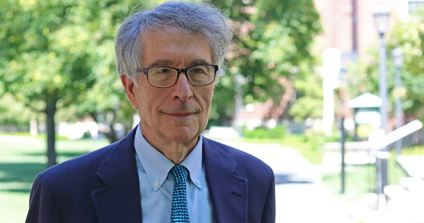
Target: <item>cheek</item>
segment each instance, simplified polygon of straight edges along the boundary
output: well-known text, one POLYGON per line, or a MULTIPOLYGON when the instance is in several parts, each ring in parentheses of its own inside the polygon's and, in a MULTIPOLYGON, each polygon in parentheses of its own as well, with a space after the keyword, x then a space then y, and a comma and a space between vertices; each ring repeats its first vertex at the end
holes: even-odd
POLYGON ((202 100, 201 101, 202 104, 201 104, 203 111, 204 109, 204 114, 209 114, 210 109, 212 100, 213 98, 213 90, 209 90, 201 93, 204 93, 201 96, 202 100))
POLYGON ((150 97, 149 96, 149 92, 145 90, 146 85, 145 87, 143 84, 139 83, 139 88, 140 88, 137 94, 138 111, 139 111, 141 119, 143 116, 147 120, 146 118, 151 116, 149 111, 151 107, 152 103, 154 103, 150 97), (150 106, 147 106, 148 105, 150 106))
POLYGON ((142 110, 145 116, 149 116, 153 115, 151 113, 152 108, 155 107, 156 100, 153 99, 155 98, 145 94, 140 96, 138 102, 139 102, 140 110, 142 110))
POLYGON ((167 94, 163 90, 158 88, 158 90, 156 89, 151 88, 147 91, 144 91, 140 96, 138 102, 139 100, 139 105, 140 107, 143 111, 144 115, 150 119, 150 120, 154 120, 160 117, 160 108, 167 104, 168 100, 169 100, 167 94))

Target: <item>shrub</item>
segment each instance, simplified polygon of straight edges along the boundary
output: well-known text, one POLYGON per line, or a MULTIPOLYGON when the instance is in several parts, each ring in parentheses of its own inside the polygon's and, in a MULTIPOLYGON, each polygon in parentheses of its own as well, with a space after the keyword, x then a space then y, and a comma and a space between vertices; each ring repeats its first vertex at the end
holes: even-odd
POLYGON ((242 130, 243 136, 244 138, 267 139, 282 139, 284 136, 286 132, 286 128, 283 126, 276 126, 275 128, 271 129, 267 129, 264 127, 258 127, 253 130, 249 130, 248 128, 244 126, 242 130))

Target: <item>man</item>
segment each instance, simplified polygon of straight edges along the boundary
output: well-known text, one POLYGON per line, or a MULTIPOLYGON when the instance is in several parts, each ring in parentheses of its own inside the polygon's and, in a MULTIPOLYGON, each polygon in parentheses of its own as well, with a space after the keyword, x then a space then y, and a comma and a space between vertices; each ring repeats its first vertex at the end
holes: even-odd
POLYGON ((207 124, 215 82, 223 70, 222 65, 232 34, 226 19, 218 10, 206 4, 198 3, 168 2, 153 9, 138 12, 129 17, 120 27, 116 40, 116 54, 118 71, 127 96, 130 102, 140 115, 140 123, 130 134, 120 141, 98 150, 55 166, 38 175, 32 188, 27 223, 91 223, 186 222, 199 223, 220 222, 236 223, 275 222, 275 184, 273 172, 266 164, 254 157, 238 150, 208 139, 201 135, 207 124))

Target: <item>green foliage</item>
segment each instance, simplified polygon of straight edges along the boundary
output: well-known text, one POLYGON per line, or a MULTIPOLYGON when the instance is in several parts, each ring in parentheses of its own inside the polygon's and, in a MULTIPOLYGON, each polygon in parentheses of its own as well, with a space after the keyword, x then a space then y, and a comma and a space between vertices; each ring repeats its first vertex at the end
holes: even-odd
POLYGON ((84 95, 77 93, 92 85, 94 81, 91 68, 100 58, 91 55, 95 55, 97 42, 93 41, 93 32, 99 28, 92 24, 80 25, 81 17, 88 16, 90 9, 85 9, 83 4, 69 2, 49 1, 45 2, 29 1, 2 1, 2 9, 6 11, 0 13, 7 18, 2 19, 1 29, 1 49, 8 49, 0 53, 1 63, 0 80, 4 83, 6 91, 13 93, 18 100, 41 111, 48 101, 60 101, 61 104, 65 105, 72 101, 81 100, 84 95))
MULTIPOLYGON (((424 109, 422 105, 424 102, 424 77, 423 73, 424 67, 424 9, 421 8, 405 22, 400 21, 396 23, 391 33, 388 38, 387 47, 387 72, 388 86, 390 101, 389 105, 394 105, 395 96, 398 95, 403 99, 402 107, 406 116, 412 116, 424 120, 424 109), (393 64, 393 60, 390 53, 395 47, 399 47, 403 53, 404 60, 401 72, 403 88, 399 89, 394 88, 395 69, 393 64)), ((378 45, 377 40, 368 50, 368 54, 367 61, 360 61, 357 65, 353 65, 350 69, 350 88, 352 96, 357 96, 363 93, 368 92, 378 94, 379 73, 378 68, 379 64, 378 51, 378 45)))
POLYGON ((28 127, 29 126, 29 122, 31 119, 36 117, 36 114, 29 109, 25 107, 22 103, 17 102, 11 94, 7 93, 0 97, 0 125, 12 125, 24 127, 28 127))
POLYGON ((244 126, 242 130, 242 134, 244 138, 251 138, 264 139, 268 138, 267 135, 267 130, 263 127, 258 127, 252 130, 250 130, 246 127, 244 126))
POLYGON ((207 126, 212 126, 227 125, 231 124, 233 115, 235 110, 234 97, 235 99, 234 82, 231 75, 226 75, 221 77, 218 84, 215 86, 214 95, 211 107, 210 114, 210 118, 207 126))
POLYGON ((225 10, 229 16, 235 32, 234 40, 227 58, 229 71, 226 76, 222 78, 215 92, 215 109, 220 116, 212 116, 211 118, 218 118, 224 120, 233 114, 235 89, 235 75, 240 74, 245 77, 246 83, 242 84, 242 94, 246 103, 265 100, 272 98, 278 105, 285 90, 279 82, 281 77, 285 76, 292 80, 308 76, 316 60, 310 53, 310 48, 313 41, 313 37, 321 31, 321 26, 319 22, 319 14, 315 8, 312 0, 252 1, 226 0, 210 0, 211 3, 225 10))
POLYGON ((424 121, 424 109, 422 105, 424 102, 424 38, 424 8, 421 7, 415 14, 411 16, 409 22, 400 22, 396 24, 390 37, 389 45, 389 49, 393 49, 394 47, 399 46, 404 54, 404 60, 402 72, 402 75, 405 93, 403 94, 404 100, 403 106, 406 114, 414 115, 424 121))
MULTIPOLYGON (((0 51, 0 90, 11 93, 15 99, 38 112, 45 112, 48 120, 53 120, 57 109, 67 108, 74 103, 79 103, 78 109, 68 110, 77 113, 87 108, 91 111, 119 110, 122 106, 116 101, 123 98, 117 90, 113 45, 116 30, 119 25, 128 15, 133 7, 140 2, 128 0, 124 1, 110 0, 76 1, 63 1, 49 0, 43 1, 33 0, 23 1, 14 0, 12 1, 0 1, 0 47, 3 51, 0 51)), ((55 165, 55 148, 54 123, 50 121, 47 124, 48 139, 48 165, 55 165)))
MULTIPOLYGON (((341 135, 340 131, 338 131, 334 132, 332 136, 326 136, 323 132, 319 131, 307 130, 305 133, 303 140, 311 145, 311 149, 314 150, 320 150, 320 149, 325 143, 332 142, 340 142, 341 140, 341 135)), ((353 141, 353 137, 348 135, 345 139, 345 142, 351 142, 353 141)))
MULTIPOLYGON (((100 116, 113 117, 108 124, 112 125, 117 122, 122 122, 131 128, 134 111, 126 100, 125 95, 120 92, 120 84, 115 70, 114 41, 116 31, 121 22, 129 15, 131 10, 140 2, 131 0, 120 1, 114 0, 72 1, 39 0, 21 1, 0 1, 0 20, 5 22, 0 23, 0 48, 5 50, 0 51, 0 93, 4 91, 11 93, 17 101, 31 108, 36 112, 45 112, 48 105, 58 107, 61 121, 73 121, 79 117, 85 117, 87 113, 95 117, 100 116)), ((137 7, 141 9, 163 1, 159 0, 137 7)))
MULTIPOLYGON (((5 50, 0 51, 0 92, 4 90, 11 93, 20 102, 36 111, 43 111, 48 102, 58 103, 60 120, 70 120, 90 114, 94 117, 114 117, 108 123, 123 122, 127 128, 130 124, 134 111, 126 100, 125 95, 119 92, 120 84, 115 69, 114 49, 113 49, 115 33, 119 25, 139 2, 131 0, 120 1, 114 0, 72 1, 59 1, 51 0, 43 1, 33 0, 23 1, 0 1, 0 20, 5 22, 0 23, 0 48, 5 50)), ((261 101, 271 98, 278 102, 285 90, 279 82, 279 77, 286 76, 293 80, 300 81, 309 76, 310 72, 316 61, 309 51, 314 36, 321 31, 318 14, 311 0, 256 1, 214 0, 210 2, 222 9, 229 15, 236 34, 228 56, 228 74, 222 78, 216 87, 213 104, 211 109, 210 124, 229 124, 234 114, 235 74, 242 74, 248 82, 241 87, 246 102, 261 101)), ((147 4, 136 6, 138 10, 164 1, 154 0, 147 4)), ((301 100, 299 107, 312 105, 301 100)), ((304 110, 315 111, 309 108, 304 110)))
POLYGON ((268 134, 271 139, 279 139, 284 138, 285 135, 287 130, 285 126, 277 126, 274 128, 269 130, 268 133, 268 134))
POLYGON ((282 126, 276 126, 275 128, 271 129, 267 129, 263 127, 258 127, 253 130, 249 130, 248 128, 244 126, 242 130, 242 133, 244 138, 267 139, 283 139, 286 133, 286 127, 282 126))
POLYGON ((322 108, 324 107, 323 97, 322 78, 318 74, 312 73, 310 75, 306 75, 305 78, 298 79, 294 81, 294 86, 296 90, 302 94, 301 96, 295 103, 290 110, 290 114, 295 117, 296 122, 300 122, 308 118, 322 118, 323 112, 322 108))

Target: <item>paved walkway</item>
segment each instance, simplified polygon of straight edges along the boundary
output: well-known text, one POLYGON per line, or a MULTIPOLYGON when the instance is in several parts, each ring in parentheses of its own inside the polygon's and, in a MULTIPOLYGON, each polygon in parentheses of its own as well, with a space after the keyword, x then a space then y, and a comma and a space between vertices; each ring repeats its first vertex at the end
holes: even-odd
POLYGON ((303 157, 299 153, 296 149, 284 147, 277 144, 257 144, 234 142, 223 142, 223 143, 244 151, 257 157, 269 165, 273 170, 276 176, 276 184, 308 183, 316 183, 321 181, 320 170, 311 164, 303 157))
POLYGON ((424 155, 416 155, 418 156, 412 155, 402 155, 396 159, 398 162, 411 178, 412 177, 420 178, 424 181, 424 155))
POLYGON ((233 142, 222 142, 251 154, 257 157, 269 165, 273 170, 276 176, 276 193, 277 223, 309 223, 314 222, 337 223, 351 223, 348 214, 343 210, 345 207, 331 203, 329 194, 327 190, 321 183, 321 179, 320 168, 309 163, 305 158, 300 155, 296 149, 284 147, 276 144, 256 144, 233 142))

